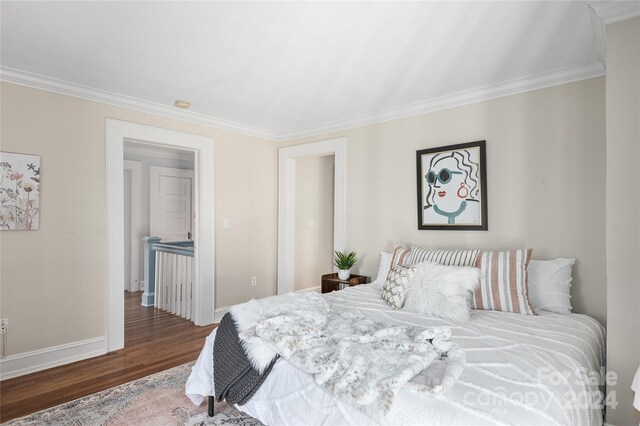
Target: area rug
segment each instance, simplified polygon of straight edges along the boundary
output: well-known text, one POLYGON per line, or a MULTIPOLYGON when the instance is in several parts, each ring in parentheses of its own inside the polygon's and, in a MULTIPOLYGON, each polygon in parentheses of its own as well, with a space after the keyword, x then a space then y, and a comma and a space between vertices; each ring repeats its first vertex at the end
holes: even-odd
POLYGON ((171 426, 176 425, 225 425, 258 426, 262 425, 259 421, 222 402, 216 404, 214 418, 207 417, 207 406, 206 402, 199 406, 194 406, 184 393, 184 386, 193 364, 192 362, 103 391, 42 411, 4 423, 11 426, 36 425, 70 425, 77 426, 106 425, 110 426, 127 425, 171 426))

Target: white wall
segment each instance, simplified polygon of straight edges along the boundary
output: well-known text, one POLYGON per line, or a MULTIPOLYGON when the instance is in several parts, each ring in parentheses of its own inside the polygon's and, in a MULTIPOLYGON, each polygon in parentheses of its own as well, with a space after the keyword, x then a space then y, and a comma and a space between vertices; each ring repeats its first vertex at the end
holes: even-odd
POLYGON ((303 157, 296 159, 296 169, 295 244, 294 289, 299 290, 320 285, 321 275, 333 272, 333 220, 334 198, 334 155, 327 156, 303 157), (309 220, 313 221, 313 227, 309 227, 309 220))
POLYGON ((283 146, 343 136, 347 138, 347 245, 360 254, 361 260, 357 266, 358 273, 375 276, 381 250, 390 250, 395 242, 413 242, 432 247, 474 247, 488 249, 532 247, 534 258, 576 257, 578 262, 574 270, 573 303, 576 312, 588 313, 604 323, 606 319, 605 194, 604 164, 605 152, 605 79, 596 78, 388 122, 286 142, 283 146), (416 150, 478 140, 487 140, 488 196, 489 231, 421 231, 417 230, 416 181, 416 150))
POLYGON ((632 406, 633 393, 630 388, 633 377, 640 364, 640 115, 640 17, 606 26, 607 52, 606 102, 607 114, 606 184, 607 190, 606 204, 607 226, 607 320, 608 325, 607 348, 607 369, 618 374, 618 384, 608 386, 607 392, 614 392, 619 405, 615 408, 607 406, 607 422, 616 425, 639 424, 640 414, 632 406))

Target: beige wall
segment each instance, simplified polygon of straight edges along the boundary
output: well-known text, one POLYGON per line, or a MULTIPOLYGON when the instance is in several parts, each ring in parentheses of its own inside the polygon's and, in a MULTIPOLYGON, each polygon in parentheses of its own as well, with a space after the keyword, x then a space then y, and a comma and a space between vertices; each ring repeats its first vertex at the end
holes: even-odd
POLYGON ((632 406, 633 393, 630 389, 633 376, 640 365, 640 188, 640 85, 640 17, 606 26, 607 54, 606 108, 607 112, 607 196, 606 200, 607 230, 607 314, 608 327, 607 350, 607 369, 617 373, 619 380, 616 385, 608 386, 607 392, 615 392, 618 408, 607 407, 607 422, 616 425, 630 425, 639 423, 640 415, 632 406))
POLYGON ((294 290, 299 290, 320 285, 320 276, 333 272, 333 247, 334 169, 335 156, 317 156, 296 158, 295 205, 295 251, 294 274, 294 290), (309 220, 313 221, 313 227, 309 227, 309 220))
MULTIPOLYGON (((379 250, 389 250, 395 241, 414 242, 433 247, 534 248, 534 258, 577 257, 572 301, 576 311, 591 314, 602 322, 606 321, 605 216, 605 86, 603 77, 437 112, 284 143, 280 146, 345 136, 348 142, 347 199, 347 244, 361 256, 355 272, 375 276, 379 250), (417 231, 415 152, 421 148, 487 139, 489 232, 417 231)), ((216 305, 220 307, 275 293, 277 221, 277 144, 255 138, 60 95, 2 83, 1 150, 42 155, 42 214, 40 231, 1 232, 1 317, 10 319, 8 355, 105 335, 106 308, 105 121, 108 117, 209 136, 215 140, 216 305), (222 218, 230 218, 231 229, 221 229, 222 218), (253 274, 258 278, 257 288, 249 285, 253 274)))
POLYGON ((497 99, 428 114, 287 142, 283 146, 343 136, 347 138, 347 244, 360 254, 361 260, 356 267, 359 273, 375 276, 381 250, 390 250, 395 242, 413 242, 432 247, 475 247, 489 249, 532 247, 534 258, 547 259, 564 256, 577 258, 572 292, 575 311, 592 315, 602 322, 606 320, 605 220, 605 163, 605 82, 603 77, 497 99), (419 231, 417 226, 415 150, 478 140, 487 140, 489 232, 419 231))
POLYGON ((4 151, 41 155, 41 221, 39 230, 1 232, 0 315, 10 321, 7 349, 8 355, 104 336, 106 311, 105 118, 113 118, 212 137, 214 142, 216 242, 216 306, 220 307, 235 304, 251 298, 274 294, 276 277, 277 149, 273 142, 38 90, 2 83, 0 148, 4 151), (230 218, 231 228, 222 230, 222 218, 230 218), (257 276, 257 287, 250 287, 250 276, 257 276))

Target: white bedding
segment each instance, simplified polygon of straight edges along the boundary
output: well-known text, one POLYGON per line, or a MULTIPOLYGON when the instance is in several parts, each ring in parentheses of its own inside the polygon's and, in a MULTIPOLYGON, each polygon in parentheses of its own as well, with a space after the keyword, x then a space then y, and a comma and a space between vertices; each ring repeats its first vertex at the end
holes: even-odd
MULTIPOLYGON (((373 285, 361 285, 325 295, 336 310, 354 311, 367 316, 394 324, 413 324, 423 326, 446 326, 452 329, 452 339, 465 349, 467 365, 459 380, 446 395, 434 396, 417 395, 405 390, 400 391, 390 412, 382 421, 386 424, 454 425, 467 424, 549 424, 602 425, 601 410, 591 400, 598 401, 599 375, 603 357, 604 329, 598 322, 588 316, 576 314, 551 314, 535 316, 488 311, 473 311, 471 321, 466 323, 447 321, 389 308, 380 298, 380 288, 373 285)), ((375 422, 347 404, 335 400, 313 382, 311 376, 298 370, 283 360, 279 360, 263 384, 250 401, 239 409, 269 425, 334 424, 371 424, 375 422)), ((214 333, 209 337, 186 385, 186 393, 197 405, 213 392, 212 360, 214 333)))

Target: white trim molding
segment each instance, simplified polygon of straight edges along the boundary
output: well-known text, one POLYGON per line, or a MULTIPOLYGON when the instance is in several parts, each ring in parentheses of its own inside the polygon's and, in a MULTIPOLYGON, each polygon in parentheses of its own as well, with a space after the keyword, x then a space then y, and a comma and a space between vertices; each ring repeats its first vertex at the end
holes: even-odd
POLYGON ((231 307, 232 306, 226 306, 219 308, 215 309, 214 319, 214 323, 219 323, 224 315, 230 311, 231 307))
POLYGON ((272 140, 276 139, 277 135, 267 130, 228 120, 209 116, 191 111, 181 110, 171 106, 132 97, 117 93, 91 87, 46 76, 4 66, 0 66, 0 80, 6 82, 53 92, 74 97, 161 116, 216 128, 265 139, 272 140))
POLYGON ((124 245, 123 157, 124 143, 128 140, 154 145, 183 149, 194 153, 194 189, 195 207, 194 232, 195 247, 194 258, 196 274, 193 291, 195 298, 193 320, 196 325, 205 325, 212 324, 214 320, 215 293, 214 254, 214 162, 213 138, 190 134, 166 129, 106 118, 106 157, 107 259, 107 350, 113 351, 124 347, 124 258, 121 251, 124 245))
POLYGON ((604 24, 610 24, 618 22, 638 16, 640 16, 640 1, 613 1, 609 0, 607 1, 597 1, 589 2, 589 7, 603 20, 604 24))
POLYGON ((595 1, 589 3, 589 11, 596 44, 596 48, 598 59, 606 69, 606 25, 611 24, 635 17, 640 15, 640 1, 595 1))
MULTIPOLYGON (((280 133, 189 111, 178 110, 173 107, 69 82, 8 67, 0 67, 0 80, 15 84, 63 94, 79 98, 203 125, 274 141, 283 141, 312 136, 428 113, 487 100, 602 76, 606 73, 601 62, 595 61, 590 63, 519 78, 423 101, 359 116, 280 133)), ((631 17, 636 12, 627 10, 625 17, 631 17)), ((633 2, 601 2, 606 4, 613 3, 635 3, 633 2)), ((607 16, 614 16, 614 12, 609 12, 607 16)))
POLYGON ((312 136, 394 120, 447 109, 497 98, 583 80, 598 77, 605 75, 605 69, 599 61, 580 66, 567 68, 516 79, 456 93, 374 113, 310 127, 279 135, 279 140, 283 141, 312 136))
POLYGON ((606 35, 605 24, 603 20, 598 15, 594 9, 590 5, 589 11, 592 28, 594 33, 596 53, 597 53, 597 58, 603 65, 606 69, 606 35))
POLYGON ((298 290, 294 291, 294 293, 303 293, 312 292, 316 292, 320 293, 321 291, 321 286, 313 286, 315 287, 311 287, 298 290))
POLYGON ((334 250, 341 251, 346 249, 346 157, 347 153, 346 138, 342 137, 334 139, 280 148, 279 153, 278 250, 277 294, 285 294, 294 291, 295 218, 295 181, 296 159, 302 157, 315 156, 334 155, 334 235, 333 240, 334 250))
POLYGON ((46 348, 34 351, 13 355, 0 359, 0 380, 8 379, 74 362, 97 356, 106 354, 107 350, 106 338, 104 337, 94 338, 46 348))

